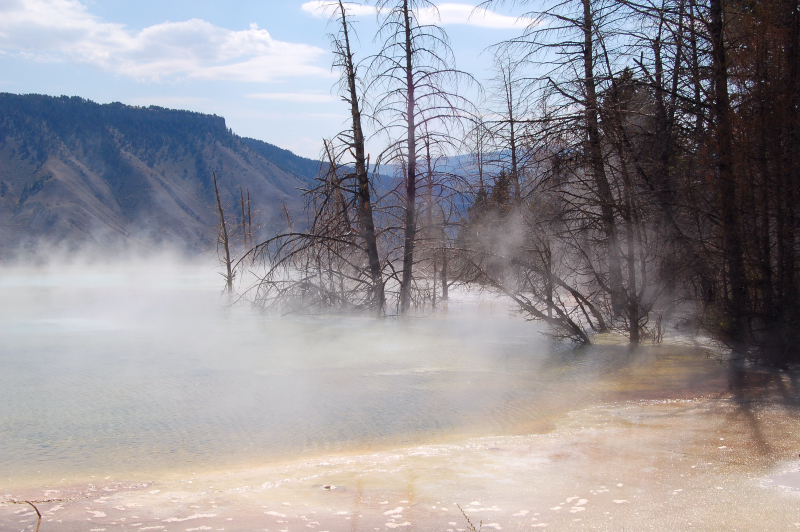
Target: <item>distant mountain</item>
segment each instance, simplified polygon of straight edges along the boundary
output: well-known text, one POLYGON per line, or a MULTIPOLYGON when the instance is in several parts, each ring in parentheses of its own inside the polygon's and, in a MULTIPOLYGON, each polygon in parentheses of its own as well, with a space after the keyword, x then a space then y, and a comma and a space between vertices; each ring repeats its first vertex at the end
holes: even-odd
POLYGON ((226 127, 223 117, 151 106, 146 108, 115 103, 102 105, 78 97, 0 94, 0 257, 28 242, 39 240, 76 244, 91 242, 101 244, 133 239, 145 243, 171 243, 196 252, 214 246, 217 220, 211 172, 216 172, 224 205, 233 223, 240 215, 240 187, 251 194, 253 223, 264 236, 287 225, 282 203, 295 218, 302 213, 301 191, 316 177, 320 162, 304 158, 270 144, 238 136, 226 127))
POLYGON ((241 141, 251 149, 283 170, 303 180, 306 184, 311 185, 320 172, 320 161, 301 157, 296 155, 290 151, 262 141, 242 136, 241 141))

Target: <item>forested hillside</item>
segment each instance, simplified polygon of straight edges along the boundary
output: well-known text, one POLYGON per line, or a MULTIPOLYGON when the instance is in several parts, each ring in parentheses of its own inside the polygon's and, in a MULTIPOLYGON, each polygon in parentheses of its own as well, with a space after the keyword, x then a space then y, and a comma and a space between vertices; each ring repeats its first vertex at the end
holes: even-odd
POLYGON ((156 107, 142 108, 115 103, 102 105, 77 97, 0 94, 0 251, 5 257, 23 244, 38 241, 76 245, 87 242, 101 244, 133 239, 146 244, 171 243, 195 252, 213 247, 216 240, 218 217, 215 207, 212 172, 217 174, 223 203, 233 220, 241 215, 241 197, 249 191, 254 230, 265 234, 287 225, 283 203, 294 216, 302 211, 301 191, 315 176, 319 163, 252 139, 239 138, 228 129, 222 117, 156 107))

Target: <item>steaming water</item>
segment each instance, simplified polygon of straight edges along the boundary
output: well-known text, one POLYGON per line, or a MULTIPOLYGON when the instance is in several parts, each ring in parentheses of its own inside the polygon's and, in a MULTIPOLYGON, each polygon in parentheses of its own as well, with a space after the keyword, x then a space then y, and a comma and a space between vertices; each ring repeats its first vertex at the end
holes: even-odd
MULTIPOLYGON (((637 396, 679 394, 690 388, 711 389, 720 374, 719 367, 701 357, 675 359, 674 353, 660 360, 650 382, 623 378, 637 371, 625 350, 615 346, 582 352, 554 351, 535 325, 510 317, 507 308, 498 304, 473 305, 424 319, 312 318, 268 319, 243 306, 228 307, 212 268, 129 268, 90 272, 82 270, 5 270, 0 281, 0 334, 2 338, 0 388, 0 469, 4 482, 24 484, 46 478, 86 478, 95 475, 228 467, 268 461, 276 458, 429 441, 468 434, 513 434, 545 429, 554 414, 583 404, 597 403, 624 392, 637 396)), ((654 364, 652 355, 635 359, 638 366, 654 364)))
MULTIPOLYGON (((759 477, 765 485, 794 489, 800 469, 792 459, 800 449, 797 409, 769 409, 778 395, 759 395, 758 375, 732 373, 692 344, 640 348, 634 351, 611 337, 580 351, 552 344, 536 325, 517 318, 501 302, 479 297, 450 303, 449 310, 421 318, 379 320, 361 317, 264 317, 243 305, 229 306, 213 266, 180 266, 168 263, 120 267, 3 269, 0 274, 0 494, 31 493, 30 498, 50 498, 51 493, 82 493, 69 504, 51 503, 48 523, 61 516, 59 530, 86 530, 86 521, 102 522, 101 531, 123 527, 127 508, 147 507, 137 512, 153 530, 253 530, 288 530, 288 504, 314 509, 327 530, 391 529, 424 522, 420 530, 456 530, 465 523, 455 504, 466 505, 475 519, 496 519, 489 530, 515 523, 514 531, 551 523, 559 530, 585 526, 609 530, 650 528, 653 511, 664 519, 655 528, 716 530, 722 518, 730 530, 747 530, 766 522, 800 529, 800 508, 794 495, 767 493, 745 479, 759 477), (414 512, 416 521, 404 521, 399 508, 414 512), (94 499, 97 481, 108 496, 94 499), (336 492, 320 490, 321 484, 339 484, 336 492), (685 512, 677 527, 673 512, 685 512)), ((32 512, 0 503, 0 527, 31 523, 32 512)), ((767 383, 797 403, 798 377, 784 375, 767 383)), ((305 513, 290 517, 306 524, 305 513)))

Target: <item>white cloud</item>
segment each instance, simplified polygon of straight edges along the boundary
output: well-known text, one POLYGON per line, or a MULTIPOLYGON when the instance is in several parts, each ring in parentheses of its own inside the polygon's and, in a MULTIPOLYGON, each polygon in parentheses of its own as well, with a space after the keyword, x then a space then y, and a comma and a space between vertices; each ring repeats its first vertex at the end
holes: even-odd
MULTIPOLYGON (((419 17, 420 22, 424 24, 463 25, 494 29, 524 29, 532 23, 532 19, 505 15, 469 4, 457 3, 439 3, 436 8, 425 8, 420 10, 419 17)), ((304 11, 317 17, 325 17, 330 16, 335 5, 329 0, 315 0, 304 3, 301 7, 304 11)), ((352 3, 344 3, 349 15, 358 16, 376 15, 377 11, 375 7, 352 3)))
POLYGON ((42 61, 73 61, 88 64, 140 80, 186 79, 190 78, 261 82, 301 75, 330 76, 330 71, 315 64, 328 52, 318 47, 275 40, 267 31, 253 24, 247 29, 237 31, 219 27, 200 19, 156 24, 137 32, 129 30, 122 24, 105 22, 90 14, 80 0, 0 0, 0 51, 42 61))
POLYGON ((335 96, 323 93, 307 93, 300 92, 296 93, 254 93, 246 95, 246 98, 297 103, 328 103, 338 100, 335 96))

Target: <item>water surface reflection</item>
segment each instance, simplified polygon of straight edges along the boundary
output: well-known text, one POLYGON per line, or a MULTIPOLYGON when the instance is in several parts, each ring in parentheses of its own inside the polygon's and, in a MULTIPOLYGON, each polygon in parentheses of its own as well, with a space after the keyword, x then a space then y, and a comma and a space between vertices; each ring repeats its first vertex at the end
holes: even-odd
POLYGON ((535 325, 509 316, 508 309, 497 302, 450 304, 451 312, 422 318, 377 320, 363 317, 267 318, 243 306, 226 307, 213 267, 153 266, 147 267, 108 267, 99 272, 82 269, 4 270, 0 276, 0 333, 4 340, 0 349, 0 469, 8 485, 39 485, 48 478, 80 480, 103 475, 147 476, 156 473, 244 467, 277 459, 350 450, 377 450, 400 444, 441 442, 470 436, 548 431, 556 417, 575 408, 617 400, 692 396, 724 390, 727 376, 720 365, 695 348, 652 347, 635 352, 611 342, 576 351, 552 346, 535 325))

